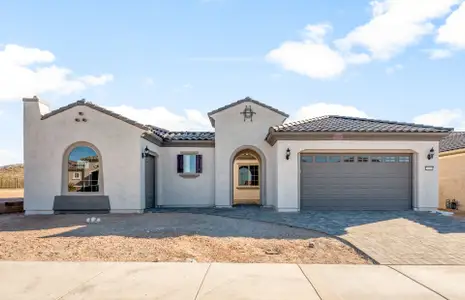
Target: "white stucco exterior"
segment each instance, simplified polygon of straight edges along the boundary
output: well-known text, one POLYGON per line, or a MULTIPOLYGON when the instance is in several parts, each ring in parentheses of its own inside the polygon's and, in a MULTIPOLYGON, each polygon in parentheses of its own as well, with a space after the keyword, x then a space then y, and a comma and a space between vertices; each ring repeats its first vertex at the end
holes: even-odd
POLYGON ((279 112, 253 102, 242 102, 209 115, 215 125, 215 139, 210 144, 193 141, 178 143, 163 144, 143 137, 147 130, 86 105, 72 106, 42 120, 42 116, 51 110, 36 98, 24 100, 24 151, 25 179, 24 206, 27 214, 52 214, 55 196, 68 195, 67 190, 63 189, 65 166, 64 154, 71 147, 80 143, 89 143, 97 149, 101 157, 101 194, 109 197, 112 213, 144 212, 145 207, 145 164, 141 155, 147 147, 156 158, 156 205, 168 207, 232 207, 233 159, 238 152, 248 148, 259 154, 262 162, 260 184, 261 205, 273 207, 282 212, 297 212, 300 208, 300 175, 299 156, 301 152, 348 152, 352 151, 413 153, 413 209, 424 210, 436 208, 438 201, 438 182, 437 159, 427 160, 426 156, 432 147, 438 152, 438 141, 378 141, 336 140, 278 140, 272 145, 266 140, 270 127, 282 124, 287 117, 279 112), (177 156, 184 153, 194 153, 202 156, 202 172, 194 176, 181 176, 177 171, 177 156), (251 105, 255 113, 252 121, 245 120, 241 113, 246 105, 251 105), (86 117, 86 122, 76 122, 77 115, 86 117), (289 160, 285 158, 288 147, 292 151, 289 160), (432 166, 433 170, 425 172, 425 166, 432 166))

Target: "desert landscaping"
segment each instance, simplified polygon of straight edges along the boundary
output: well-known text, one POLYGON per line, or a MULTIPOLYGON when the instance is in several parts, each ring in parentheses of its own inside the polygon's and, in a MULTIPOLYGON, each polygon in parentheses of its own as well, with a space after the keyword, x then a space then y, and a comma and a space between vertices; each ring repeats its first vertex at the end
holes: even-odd
POLYGON ((372 264, 370 260, 349 246, 334 238, 314 231, 267 223, 233 219, 215 216, 171 213, 155 213, 139 215, 101 215, 95 217, 100 219, 99 223, 87 223, 87 215, 24 216, 20 214, 0 215, 0 260, 55 261, 134 261, 157 262, 161 261, 182 262, 231 262, 349 264, 372 264))

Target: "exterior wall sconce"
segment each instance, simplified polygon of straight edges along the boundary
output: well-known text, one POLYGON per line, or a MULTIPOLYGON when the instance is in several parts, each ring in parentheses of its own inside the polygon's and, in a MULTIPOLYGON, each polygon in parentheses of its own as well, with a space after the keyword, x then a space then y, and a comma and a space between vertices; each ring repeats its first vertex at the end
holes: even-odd
POLYGON ((286 160, 289 160, 290 158, 290 156, 291 152, 289 148, 287 148, 286 153, 286 160))
POLYGON ((427 156, 428 161, 429 160, 433 159, 434 155, 434 148, 431 148, 427 156))
POLYGON ((148 147, 149 146, 146 146, 143 153, 142 154, 142 158, 144 158, 148 156, 150 151, 148 147))

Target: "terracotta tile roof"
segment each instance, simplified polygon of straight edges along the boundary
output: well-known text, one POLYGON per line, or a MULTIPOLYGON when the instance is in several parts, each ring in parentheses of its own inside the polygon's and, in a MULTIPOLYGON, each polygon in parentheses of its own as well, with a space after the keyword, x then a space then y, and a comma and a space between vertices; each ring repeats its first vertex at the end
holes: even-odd
POLYGON ((465 149, 465 132, 453 132, 439 142, 439 148, 440 152, 452 151, 453 150, 465 149))
POLYGON ((453 130, 452 128, 437 127, 410 123, 406 123, 390 121, 370 119, 339 116, 333 115, 319 117, 271 127, 276 132, 366 132, 385 133, 389 132, 422 133, 440 133, 449 132, 453 130))
POLYGON ((185 131, 183 132, 170 132, 166 134, 164 138, 167 140, 172 141, 178 140, 189 141, 207 141, 207 140, 211 141, 215 140, 215 132, 199 132, 189 131, 185 131))

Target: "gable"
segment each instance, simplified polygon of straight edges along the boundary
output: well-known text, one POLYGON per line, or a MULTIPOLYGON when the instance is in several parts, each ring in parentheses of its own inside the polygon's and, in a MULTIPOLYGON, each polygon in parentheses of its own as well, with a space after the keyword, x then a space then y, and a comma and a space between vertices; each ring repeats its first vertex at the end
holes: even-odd
POLYGON ((216 116, 220 113, 227 111, 241 105, 245 107, 240 110, 245 109, 246 104, 248 106, 252 106, 252 105, 261 107, 273 113, 274 114, 279 115, 279 119, 282 119, 281 123, 290 116, 284 112, 272 107, 261 102, 253 99, 249 97, 246 97, 246 98, 239 100, 219 108, 212 111, 208 113, 208 116, 213 127, 215 127, 215 122, 216 116))

